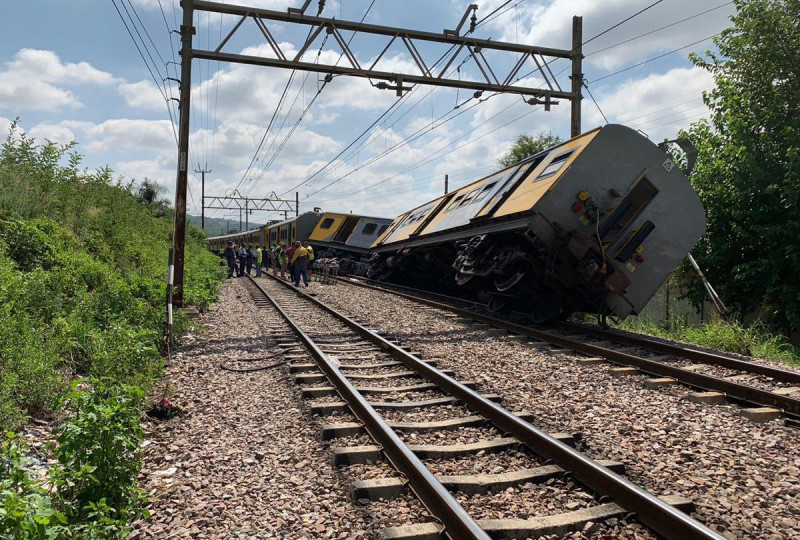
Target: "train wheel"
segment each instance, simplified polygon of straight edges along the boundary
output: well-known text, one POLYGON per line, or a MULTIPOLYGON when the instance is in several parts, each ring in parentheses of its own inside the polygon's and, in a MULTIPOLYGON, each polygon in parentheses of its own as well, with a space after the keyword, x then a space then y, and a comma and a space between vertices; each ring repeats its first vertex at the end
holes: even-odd
POLYGON ((508 303, 508 298, 500 296, 495 295, 491 295, 487 304, 487 311, 494 314, 502 310, 508 303))
POLYGON ((524 278, 531 269, 530 265, 523 261, 521 261, 515 265, 512 271, 499 277, 494 280, 494 284, 497 291, 504 292, 512 288, 524 278))
POLYGON ((469 282, 469 281, 475 276, 471 275, 464 274, 459 271, 455 274, 454 278, 457 285, 462 286, 469 282))

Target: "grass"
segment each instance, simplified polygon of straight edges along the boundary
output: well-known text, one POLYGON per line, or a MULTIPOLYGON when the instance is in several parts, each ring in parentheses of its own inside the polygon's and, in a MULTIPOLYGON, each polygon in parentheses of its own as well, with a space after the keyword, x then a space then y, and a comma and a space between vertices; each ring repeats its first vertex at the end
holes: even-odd
POLYGON ((680 319, 675 319, 666 324, 659 324, 643 317, 629 317, 614 327, 624 330, 683 342, 721 351, 742 354, 779 363, 800 367, 800 350, 788 342, 784 337, 770 333, 764 325, 757 322, 747 326, 734 322, 717 320, 696 326, 691 325, 680 319))

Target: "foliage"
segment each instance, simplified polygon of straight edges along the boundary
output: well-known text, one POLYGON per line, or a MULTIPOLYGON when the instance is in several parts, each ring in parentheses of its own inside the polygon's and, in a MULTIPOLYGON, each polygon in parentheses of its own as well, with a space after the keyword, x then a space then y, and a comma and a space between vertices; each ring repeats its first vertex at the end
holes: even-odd
MULTIPOLYGON (((800 281, 796 277, 800 259, 800 126, 797 104, 800 100, 800 80, 796 61, 800 54, 800 3, 796 0, 734 0, 739 12, 732 19, 735 26, 722 32, 715 42, 720 51, 703 57, 692 54, 693 62, 714 75, 716 88, 703 97, 711 112, 711 119, 693 124, 687 135, 699 150, 699 158, 692 181, 707 210, 708 232, 692 253, 727 304, 741 315, 755 314, 773 329, 787 334, 800 327, 800 281)), ((690 290, 694 300, 699 301, 704 293, 698 284, 690 290)))
POLYGON ((67 514, 72 522, 91 529, 103 524, 103 530, 115 532, 114 537, 124 537, 128 520, 137 514, 138 505, 143 499, 143 494, 136 486, 136 478, 141 466, 139 447, 144 433, 139 422, 139 412, 144 396, 141 389, 127 385, 119 385, 108 379, 92 381, 92 391, 74 389, 64 397, 65 410, 72 414, 57 430, 57 455, 59 466, 54 476, 60 498, 68 508, 67 514))
POLYGON ((70 537, 66 517, 53 506, 53 502, 42 482, 29 470, 30 459, 26 457, 27 447, 14 433, 6 433, 0 444, 0 531, 4 536, 18 540, 52 540, 70 537))
POLYGON ((644 317, 628 317, 620 323, 619 328, 635 332, 693 344, 717 350, 749 355, 754 357, 793 365, 800 366, 800 349, 795 348, 782 337, 771 333, 763 323, 757 323, 744 327, 740 324, 717 320, 694 326, 679 318, 675 318, 664 325, 659 325, 644 317))
MULTIPOLYGON (((134 486, 141 463, 137 449, 142 435, 138 417, 142 396, 163 367, 160 356, 168 249, 171 243, 172 212, 168 204, 134 186, 115 181, 108 167, 92 172, 79 169, 81 158, 74 150, 75 145, 37 144, 13 125, 0 151, 0 430, 18 429, 29 415, 52 418, 57 397, 69 389, 71 378, 90 377, 92 392, 71 390, 61 402, 66 419, 60 429, 56 456, 59 462, 48 479, 35 479, 21 444, 10 436, 0 449, 0 526, 15 538, 124 538, 142 497, 134 486)), ((187 230, 185 301, 202 309, 214 300, 224 272, 218 265, 218 259, 206 251, 203 233, 191 226, 187 230)), ((175 319, 175 330, 180 333, 187 320, 178 314, 175 319)))
POLYGON ((503 166, 510 166, 530 156, 561 143, 563 139, 549 132, 541 132, 533 136, 522 134, 518 136, 515 142, 506 154, 498 160, 499 164, 503 166))
POLYGON ((0 531, 20 540, 41 540, 75 538, 88 539, 121 539, 127 536, 131 519, 146 512, 140 509, 145 495, 136 486, 136 477, 141 467, 140 444, 144 435, 139 420, 143 392, 139 389, 106 379, 81 383, 92 390, 78 390, 78 383, 73 383, 71 392, 64 397, 65 408, 72 415, 57 430, 56 465, 47 471, 47 475, 38 476, 31 472, 31 459, 26 456, 29 450, 15 434, 8 432, 0 443, 0 531))

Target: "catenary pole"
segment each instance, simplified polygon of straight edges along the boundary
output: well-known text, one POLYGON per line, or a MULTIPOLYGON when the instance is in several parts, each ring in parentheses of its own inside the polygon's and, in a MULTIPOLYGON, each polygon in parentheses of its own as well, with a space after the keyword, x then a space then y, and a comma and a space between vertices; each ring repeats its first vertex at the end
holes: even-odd
POLYGON ((581 134, 581 107, 583 78, 582 71, 582 17, 578 16, 573 16, 572 44, 571 59, 572 63, 571 84, 572 95, 571 104, 571 137, 575 137, 581 134))
POLYGON ((207 164, 202 169, 198 162, 198 169, 195 170, 195 173, 201 173, 201 229, 205 231, 205 215, 204 211, 206 206, 205 205, 205 174, 213 171, 206 169, 207 164))
POLYGON ((188 174, 188 166, 190 103, 191 82, 192 40, 195 30, 193 24, 194 0, 182 0, 183 18, 181 28, 181 71, 179 119, 178 158, 175 201, 174 234, 173 238, 174 256, 173 306, 183 307, 186 222, 186 205, 188 174))

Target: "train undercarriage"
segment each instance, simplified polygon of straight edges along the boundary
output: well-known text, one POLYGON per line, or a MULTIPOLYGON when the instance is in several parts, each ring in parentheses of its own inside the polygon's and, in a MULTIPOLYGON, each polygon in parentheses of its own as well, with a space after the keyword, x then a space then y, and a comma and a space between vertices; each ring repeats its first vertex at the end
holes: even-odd
POLYGON ((485 302, 491 312, 510 310, 529 314, 531 321, 540 324, 565 318, 575 312, 597 313, 603 321, 607 315, 606 296, 615 292, 622 293, 629 283, 626 277, 607 262, 592 240, 573 233, 549 245, 525 234, 513 233, 475 235, 466 240, 412 248, 405 248, 390 254, 374 254, 368 275, 372 279, 420 288, 436 292, 485 302))

